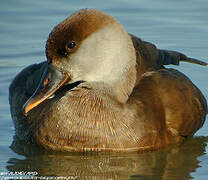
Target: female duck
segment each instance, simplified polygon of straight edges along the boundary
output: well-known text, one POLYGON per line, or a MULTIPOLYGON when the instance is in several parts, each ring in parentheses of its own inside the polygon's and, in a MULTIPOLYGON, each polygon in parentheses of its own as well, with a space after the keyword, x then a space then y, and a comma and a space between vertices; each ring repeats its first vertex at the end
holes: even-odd
POLYGON ((10 98, 11 112, 14 122, 17 136, 21 139, 31 142, 35 142, 49 149, 65 151, 130 151, 152 149, 158 148, 182 141, 186 136, 191 136, 203 125, 207 110, 206 100, 200 91, 185 75, 174 69, 167 69, 163 65, 173 64, 178 65, 181 60, 203 65, 207 65, 206 63, 190 58, 178 52, 157 49, 154 45, 127 33, 123 28, 114 18, 96 10, 84 10, 78 11, 55 27, 50 34, 46 44, 46 50, 47 62, 32 65, 23 70, 13 81, 10 87, 10 98))

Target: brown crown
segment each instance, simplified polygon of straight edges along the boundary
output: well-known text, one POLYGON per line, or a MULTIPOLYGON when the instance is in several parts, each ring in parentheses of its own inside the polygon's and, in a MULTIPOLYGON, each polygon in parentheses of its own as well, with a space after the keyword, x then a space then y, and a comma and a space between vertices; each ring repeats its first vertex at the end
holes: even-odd
POLYGON ((46 43, 46 54, 47 58, 53 61, 55 61, 61 58, 61 57, 69 55, 78 49, 82 41, 88 37, 91 34, 104 26, 109 23, 114 21, 113 17, 107 15, 99 11, 95 10, 92 10, 84 9, 79 11, 78 11, 66 19, 56 26, 55 27, 49 35, 49 37, 46 43), (71 42, 75 42, 76 43, 76 47, 72 49, 66 47, 71 42))

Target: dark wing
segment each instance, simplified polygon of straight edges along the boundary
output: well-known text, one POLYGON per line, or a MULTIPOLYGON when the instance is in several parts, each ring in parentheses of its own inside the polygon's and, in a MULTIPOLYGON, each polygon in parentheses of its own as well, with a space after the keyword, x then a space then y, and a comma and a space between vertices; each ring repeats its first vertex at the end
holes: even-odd
POLYGON ((199 60, 187 57, 187 56, 179 52, 157 49, 156 46, 148 42, 143 41, 135 36, 131 35, 132 40, 136 51, 137 61, 137 81, 134 90, 132 94, 132 99, 136 99, 135 94, 139 93, 141 98, 146 102, 153 102, 154 96, 158 96, 155 99, 159 98, 163 105, 163 108, 165 112, 166 128, 171 131, 179 133, 179 135, 183 136, 187 136, 192 135, 203 125, 207 111, 207 104, 206 100, 200 91, 191 81, 191 80, 182 73, 176 70, 172 69, 166 69, 163 65, 179 65, 180 61, 183 61, 196 64, 203 65, 208 65, 208 64, 199 60))
POLYGON ((180 52, 167 50, 157 49, 157 48, 154 44, 144 41, 143 41, 139 38, 135 36, 130 34, 134 47, 136 51, 137 61, 137 83, 139 80, 141 75, 146 72, 151 71, 157 70, 165 67, 163 66, 166 65, 178 65, 182 61, 197 64, 206 66, 208 63, 192 58, 188 57, 180 52))
POLYGON ((38 64, 34 64, 27 67, 20 72, 14 79, 11 84, 9 88, 9 97, 10 109, 13 120, 21 119, 22 116, 23 118, 23 106, 25 103, 32 95, 38 86, 38 85, 40 81, 43 70, 46 64, 46 62, 45 62, 38 64))

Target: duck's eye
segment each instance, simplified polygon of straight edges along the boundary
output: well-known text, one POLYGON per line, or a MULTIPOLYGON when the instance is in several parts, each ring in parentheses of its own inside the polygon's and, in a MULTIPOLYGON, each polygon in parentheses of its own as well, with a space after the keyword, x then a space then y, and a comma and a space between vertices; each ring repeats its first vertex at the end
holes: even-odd
POLYGON ((73 41, 68 44, 68 48, 73 49, 76 45, 77 44, 73 41))

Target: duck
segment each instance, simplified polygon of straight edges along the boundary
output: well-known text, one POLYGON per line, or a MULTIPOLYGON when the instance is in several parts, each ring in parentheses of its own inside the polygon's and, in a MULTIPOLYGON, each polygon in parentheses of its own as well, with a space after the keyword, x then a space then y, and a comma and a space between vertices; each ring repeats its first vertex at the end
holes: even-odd
POLYGON ((37 64, 32 64, 21 71, 13 80, 9 88, 9 99, 11 114, 15 129, 15 136, 28 143, 36 144, 46 149, 58 151, 77 152, 87 152, 112 151, 117 152, 154 150, 183 142, 186 138, 194 135, 196 131, 202 127, 205 121, 207 112, 207 101, 201 92, 187 76, 175 69, 165 67, 165 65, 178 65, 182 61, 207 66, 207 63, 187 56, 177 51, 158 49, 154 44, 144 41, 135 35, 129 34, 115 18, 105 13, 95 9, 80 9, 53 28, 46 42, 45 54, 47 60, 37 64))

